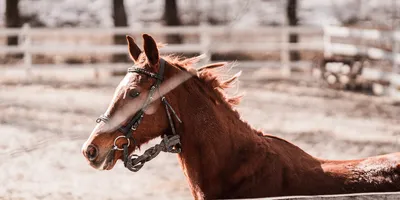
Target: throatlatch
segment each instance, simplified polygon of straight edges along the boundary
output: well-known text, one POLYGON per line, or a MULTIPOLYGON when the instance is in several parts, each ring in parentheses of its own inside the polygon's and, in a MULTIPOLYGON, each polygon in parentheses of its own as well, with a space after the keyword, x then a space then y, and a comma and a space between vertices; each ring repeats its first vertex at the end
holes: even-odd
MULTIPOLYGON (((146 75, 157 80, 151 87, 148 96, 141 109, 135 113, 127 125, 123 126, 117 129, 124 135, 115 138, 112 149, 106 161, 109 162, 113 160, 115 155, 115 151, 123 151, 124 166, 131 171, 136 172, 140 170, 144 165, 147 162, 154 158, 162 151, 172 153, 180 153, 181 149, 180 136, 176 134, 175 126, 171 114, 171 112, 180 124, 182 122, 174 110, 163 95, 161 96, 161 100, 164 105, 167 115, 170 127, 171 127, 172 135, 168 135, 164 134, 160 143, 148 149, 140 156, 136 155, 129 156, 128 148, 131 144, 131 139, 134 146, 136 144, 132 133, 136 130, 144 116, 144 112, 153 100, 153 96, 155 92, 160 86, 162 82, 165 68, 165 60, 160 59, 160 69, 158 73, 150 72, 142 68, 132 67, 128 69, 128 73, 137 73, 146 75), (126 139, 127 143, 120 148, 115 144, 120 139, 126 139)), ((98 123, 103 122, 107 123, 111 118, 108 116, 102 115, 95 121, 98 123)))

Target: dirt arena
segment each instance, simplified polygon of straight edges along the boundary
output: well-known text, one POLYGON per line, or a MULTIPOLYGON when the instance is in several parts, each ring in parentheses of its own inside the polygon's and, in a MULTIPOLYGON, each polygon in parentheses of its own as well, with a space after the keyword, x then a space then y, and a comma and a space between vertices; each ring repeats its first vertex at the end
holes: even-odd
MULTIPOLYGON (((0 183, 0 199, 125 199, 191 199, 185 178, 177 162, 176 155, 162 154, 152 161, 146 164, 140 172, 134 174, 125 169, 120 161, 112 171, 97 171, 88 165, 81 153, 81 146, 95 125, 95 119, 104 112, 109 102, 118 78, 101 87, 45 84, 34 84, 26 85, 6 84, 0 85, 0 183)), ((314 156, 332 159, 350 159, 400 151, 400 103, 384 97, 374 97, 359 93, 354 93, 320 88, 315 81, 295 80, 279 80, 267 78, 257 78, 262 72, 245 72, 240 85, 240 90, 246 94, 238 108, 243 118, 255 127, 289 140, 314 156)))

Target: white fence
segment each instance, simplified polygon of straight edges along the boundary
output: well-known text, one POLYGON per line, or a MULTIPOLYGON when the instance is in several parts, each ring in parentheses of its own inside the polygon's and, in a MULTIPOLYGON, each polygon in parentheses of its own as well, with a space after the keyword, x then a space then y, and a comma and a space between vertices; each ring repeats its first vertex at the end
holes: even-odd
MULTIPOLYGON (((290 50, 307 50, 320 52, 324 52, 324 56, 330 56, 338 54, 351 56, 363 54, 373 59, 378 59, 391 60, 393 64, 393 73, 382 73, 378 71, 365 70, 370 77, 376 79, 387 79, 396 85, 400 85, 400 78, 397 73, 400 71, 400 31, 386 31, 355 29, 340 27, 288 27, 284 26, 276 27, 262 27, 240 28, 229 26, 209 26, 204 24, 199 26, 165 27, 161 26, 153 27, 105 28, 31 28, 26 25, 20 29, 16 28, 0 29, 0 37, 15 35, 19 36, 21 42, 19 46, 0 46, 0 54, 16 53, 20 53, 24 54, 22 67, 29 69, 46 67, 50 65, 40 65, 32 63, 32 54, 39 54, 45 55, 51 53, 57 52, 57 54, 104 54, 127 53, 126 45, 84 45, 80 44, 68 45, 50 45, 36 44, 32 42, 32 38, 39 36, 43 37, 56 35, 61 36, 92 36, 122 34, 128 34, 139 35, 142 33, 147 33, 159 35, 173 34, 192 35, 198 35, 200 39, 198 43, 190 44, 168 45, 160 50, 164 53, 202 53, 209 56, 213 53, 242 52, 250 53, 261 52, 280 52, 280 62, 255 61, 245 62, 238 62, 242 67, 280 67, 283 74, 289 75, 292 67, 312 67, 311 63, 306 61, 292 62, 288 59, 290 50), (365 46, 358 44, 353 44, 333 43, 331 39, 335 37, 348 38, 354 38, 358 40, 365 40, 380 41, 384 39, 388 39, 392 41, 393 46, 392 51, 386 51, 382 49, 365 46), (278 38, 278 42, 233 42, 225 43, 215 40, 216 36, 250 37, 248 36, 274 36, 278 38), (296 33, 301 36, 314 35, 322 38, 319 40, 314 40, 310 42, 289 43, 288 38, 291 33, 296 33)), ((100 68, 106 65, 105 64, 90 64, 94 68, 100 68)))
MULTIPOLYGON (((24 53, 24 67, 33 67, 31 56, 33 54, 45 54, 56 51, 60 54, 74 54, 89 53, 104 54, 127 53, 126 46, 120 45, 96 45, 86 46, 82 45, 66 46, 52 46, 32 45, 31 38, 35 36, 58 35, 102 35, 125 34, 131 34, 138 35, 142 33, 148 33, 162 35, 171 34, 194 35, 199 35, 200 42, 196 44, 190 44, 168 45, 160 50, 165 53, 201 53, 207 55, 213 53, 236 52, 238 51, 251 53, 252 52, 280 51, 282 66, 290 66, 288 54, 289 50, 315 50, 320 51, 324 50, 322 42, 311 44, 307 43, 287 44, 288 34, 292 33, 307 34, 322 34, 322 29, 318 27, 261 27, 249 29, 221 26, 203 26, 163 27, 144 27, 122 28, 61 28, 57 29, 41 28, 32 28, 25 26, 21 29, 6 29, 0 30, 0 36, 11 35, 17 35, 24 39, 20 46, 0 46, 0 53, 24 53), (227 34, 228 33, 235 36, 245 36, 249 34, 266 35, 282 35, 282 41, 277 43, 221 43, 215 44, 212 38, 214 36, 227 34)), ((252 62, 246 62, 246 66, 252 67, 261 67, 267 65, 272 66, 278 63, 252 62)))

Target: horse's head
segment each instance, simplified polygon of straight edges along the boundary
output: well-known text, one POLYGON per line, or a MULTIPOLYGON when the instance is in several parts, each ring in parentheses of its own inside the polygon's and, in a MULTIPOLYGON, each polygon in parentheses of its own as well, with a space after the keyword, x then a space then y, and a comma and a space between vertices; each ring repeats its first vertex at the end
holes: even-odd
POLYGON ((97 120, 98 123, 83 146, 82 150, 84 155, 93 167, 97 169, 111 169, 115 164, 118 159, 122 159, 124 154, 131 153, 142 144, 147 142, 152 139, 165 134, 169 126, 168 120, 165 109, 158 109, 163 106, 161 98, 167 91, 160 88, 161 84, 167 73, 171 73, 171 69, 167 70, 166 68, 173 68, 167 62, 160 58, 156 42, 150 35, 143 35, 144 43, 144 54, 131 37, 127 36, 130 55, 135 64, 133 67, 129 68, 128 72, 116 89, 114 96, 109 106, 104 115, 97 120))

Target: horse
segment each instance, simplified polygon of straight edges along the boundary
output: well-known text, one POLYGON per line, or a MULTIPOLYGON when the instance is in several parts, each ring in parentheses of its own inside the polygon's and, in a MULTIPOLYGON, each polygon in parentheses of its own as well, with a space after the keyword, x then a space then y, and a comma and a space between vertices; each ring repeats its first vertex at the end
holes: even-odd
POLYGON ((226 90, 236 81, 240 74, 224 80, 220 72, 227 63, 216 63, 197 68, 193 67, 199 61, 199 57, 188 58, 173 56, 160 56, 158 45, 150 35, 144 34, 144 53, 137 45, 132 37, 127 36, 128 52, 134 63, 116 89, 111 102, 104 115, 97 120, 97 124, 82 148, 82 153, 91 166, 100 170, 111 170, 118 160, 122 160, 127 168, 133 171, 137 171, 161 151, 176 153, 194 199, 215 199, 248 198, 302 195, 316 195, 370 192, 387 192, 400 190, 400 152, 355 160, 327 160, 313 157, 295 145, 281 138, 264 133, 254 128, 241 118, 235 107, 239 102, 241 96, 228 96, 226 90), (131 154, 143 144, 157 137, 163 138, 161 143, 138 157, 131 154))

